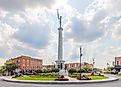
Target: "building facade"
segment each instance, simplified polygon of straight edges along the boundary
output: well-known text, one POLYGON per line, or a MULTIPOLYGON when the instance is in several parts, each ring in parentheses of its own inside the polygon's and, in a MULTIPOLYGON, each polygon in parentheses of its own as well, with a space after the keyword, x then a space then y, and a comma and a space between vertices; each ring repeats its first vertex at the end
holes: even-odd
POLYGON ((116 71, 121 72, 121 57, 115 57, 115 61, 114 68, 116 71))
POLYGON ((9 59, 8 61, 15 63, 18 67, 18 70, 27 70, 25 71, 32 70, 36 70, 42 68, 42 63, 43 63, 42 59, 30 58, 32 57, 26 56, 20 56, 20 57, 9 59))
MULTIPOLYGON (((76 69, 80 69, 80 63, 66 63, 65 66, 67 70, 72 68, 76 69)), ((83 62, 81 65, 82 68, 88 68, 93 69, 93 64, 90 64, 86 62, 83 62)), ((42 67, 47 68, 52 68, 56 66, 54 65, 45 65, 42 67)))
MULTIPOLYGON (((65 65, 67 69, 75 68, 76 69, 80 69, 80 63, 66 63, 65 65)), ((90 64, 86 62, 84 62, 81 64, 81 68, 88 68, 92 69, 93 68, 93 64, 90 64)))

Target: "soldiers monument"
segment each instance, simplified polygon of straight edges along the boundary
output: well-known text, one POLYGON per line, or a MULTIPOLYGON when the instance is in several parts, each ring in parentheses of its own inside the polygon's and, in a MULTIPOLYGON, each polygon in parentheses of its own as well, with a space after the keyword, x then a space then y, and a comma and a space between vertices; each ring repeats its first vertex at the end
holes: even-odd
POLYGON ((63 40, 62 33, 63 29, 61 23, 62 25, 62 16, 59 15, 58 8, 57 10, 57 17, 59 21, 59 25, 58 32, 59 33, 58 38, 58 60, 55 61, 57 66, 58 69, 59 67, 59 74, 62 75, 67 75, 67 72, 64 68, 64 63, 65 61, 63 59, 63 40))

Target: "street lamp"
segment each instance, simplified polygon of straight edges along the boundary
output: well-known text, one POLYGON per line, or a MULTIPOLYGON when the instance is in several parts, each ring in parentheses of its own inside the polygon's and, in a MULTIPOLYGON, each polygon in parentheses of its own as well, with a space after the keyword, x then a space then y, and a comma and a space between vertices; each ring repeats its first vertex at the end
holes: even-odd
POLYGON ((56 63, 52 62, 53 66, 53 68, 55 68, 55 64, 56 63))
POLYGON ((81 45, 80 47, 80 81, 81 79, 81 58, 82 54, 81 49, 82 51, 81 45))
POLYGON ((94 74, 95 62, 94 57, 93 60, 93 74, 94 74))

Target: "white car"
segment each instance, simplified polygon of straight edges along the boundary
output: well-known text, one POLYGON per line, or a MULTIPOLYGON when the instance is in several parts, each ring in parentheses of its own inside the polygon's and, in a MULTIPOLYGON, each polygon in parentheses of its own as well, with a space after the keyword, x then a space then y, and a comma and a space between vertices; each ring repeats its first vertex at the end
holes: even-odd
POLYGON ((118 72, 118 74, 121 74, 121 72, 118 72))

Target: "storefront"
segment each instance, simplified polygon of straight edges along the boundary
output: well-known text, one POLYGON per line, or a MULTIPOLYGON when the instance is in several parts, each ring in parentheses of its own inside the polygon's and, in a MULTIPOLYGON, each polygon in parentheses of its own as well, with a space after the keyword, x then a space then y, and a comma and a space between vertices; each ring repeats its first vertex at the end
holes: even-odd
POLYGON ((121 72, 121 66, 115 66, 114 68, 117 72, 121 72))

